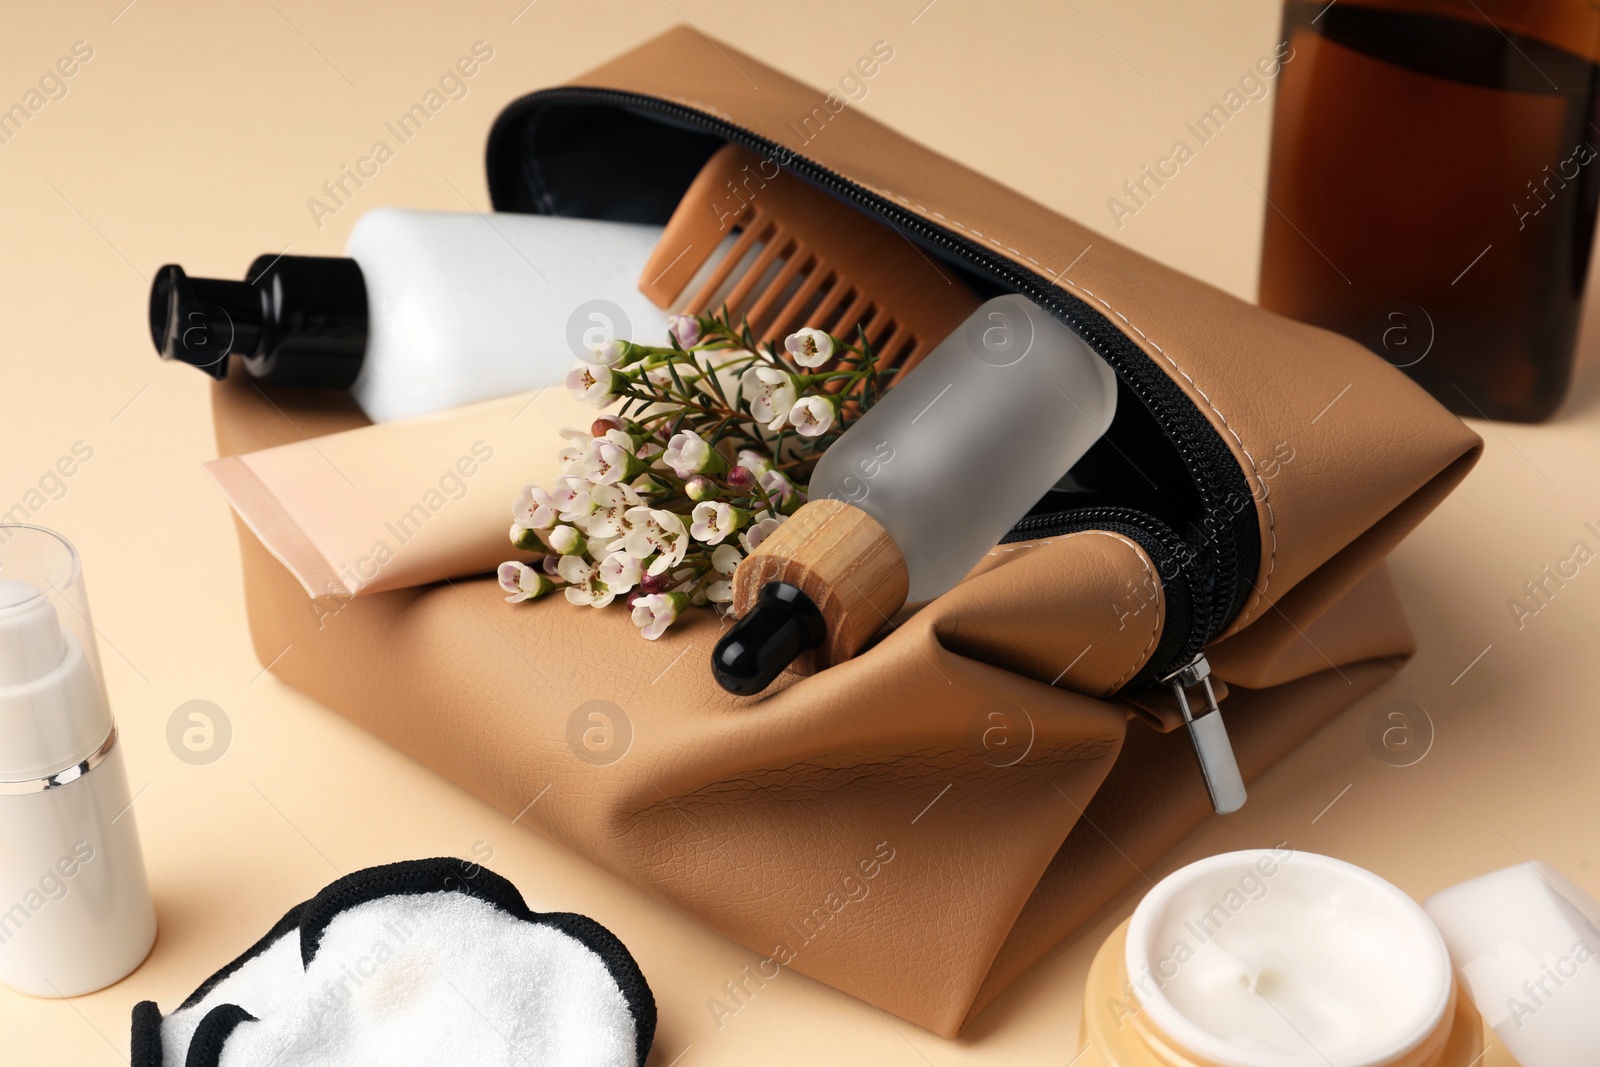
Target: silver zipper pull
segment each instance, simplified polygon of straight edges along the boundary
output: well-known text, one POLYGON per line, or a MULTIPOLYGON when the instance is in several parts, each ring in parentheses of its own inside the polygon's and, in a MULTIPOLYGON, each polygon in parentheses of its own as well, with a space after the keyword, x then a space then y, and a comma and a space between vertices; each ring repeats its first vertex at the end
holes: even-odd
POLYGON ((1201 772, 1215 812, 1225 814, 1237 811, 1246 801, 1246 791, 1210 679, 1211 667, 1202 652, 1183 667, 1161 679, 1170 686, 1178 702, 1199 762, 1201 772), (1203 685, 1206 706, 1198 717, 1191 710, 1187 691, 1197 685, 1203 685))

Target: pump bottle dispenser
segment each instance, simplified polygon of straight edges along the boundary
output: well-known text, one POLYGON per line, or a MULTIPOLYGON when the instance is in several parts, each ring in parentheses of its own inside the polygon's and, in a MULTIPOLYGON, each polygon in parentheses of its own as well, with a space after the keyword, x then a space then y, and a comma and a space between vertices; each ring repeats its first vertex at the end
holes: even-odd
POLYGON ((550 216, 435 212, 382 208, 366 213, 353 227, 345 257, 263 255, 252 263, 243 281, 190 277, 177 264, 160 268, 151 287, 150 320, 153 343, 163 359, 185 361, 222 380, 235 354, 251 376, 278 384, 347 389, 374 422, 409 417, 556 383, 583 351, 616 339, 665 344, 667 314, 637 290, 637 280, 663 232, 660 226, 550 216))
POLYGON ((0 981, 26 995, 71 998, 117 982, 141 963, 153 945, 156 928, 117 731, 105 695, 76 552, 62 537, 41 527, 0 524, 0 981))
POLYGON ((810 653, 809 667, 825 668, 852 656, 907 603, 930 600, 958 583, 1109 428, 1116 410, 1115 373, 1076 333, 1018 294, 988 300, 823 453, 809 486, 808 501, 740 564, 733 578, 733 607, 740 620, 713 650, 713 674, 725 690, 746 696, 760 691, 802 654, 810 653))

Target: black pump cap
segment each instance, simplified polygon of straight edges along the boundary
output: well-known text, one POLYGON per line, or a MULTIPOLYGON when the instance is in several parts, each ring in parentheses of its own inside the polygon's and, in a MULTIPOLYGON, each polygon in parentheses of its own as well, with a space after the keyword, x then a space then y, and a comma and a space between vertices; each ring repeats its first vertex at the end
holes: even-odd
POLYGON ((747 696, 761 692, 801 654, 822 644, 826 634, 825 620, 815 602, 797 587, 784 582, 773 582, 763 587, 755 605, 715 646, 712 657, 712 672, 719 685, 730 693, 747 696))
POLYGON ((245 283, 205 279, 190 279, 178 265, 166 265, 158 271, 151 287, 150 320, 152 339, 162 359, 181 361, 200 368, 220 381, 227 375, 228 357, 232 352, 253 353, 258 340, 262 318, 257 291, 245 283))
POLYGON ((347 389, 359 373, 367 345, 368 327, 367 295, 361 270, 354 260, 343 257, 265 256, 252 263, 246 281, 188 277, 179 265, 166 265, 157 272, 151 288, 150 319, 152 339, 161 358, 189 363, 221 381, 227 375, 230 355, 240 355, 250 375, 279 384, 347 389))

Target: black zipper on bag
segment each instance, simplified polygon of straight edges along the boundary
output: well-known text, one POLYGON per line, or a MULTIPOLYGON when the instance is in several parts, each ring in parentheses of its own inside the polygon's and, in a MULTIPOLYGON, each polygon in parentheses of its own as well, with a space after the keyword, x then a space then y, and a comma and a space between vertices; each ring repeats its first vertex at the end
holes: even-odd
POLYGON ((1129 536, 1146 549, 1161 571, 1169 617, 1156 653, 1127 687, 1155 682, 1186 662, 1226 627, 1243 605, 1260 547, 1254 502, 1242 471, 1214 428, 1152 359, 1104 316, 1081 299, 981 245, 928 222, 884 197, 868 192, 842 176, 740 126, 695 109, 652 96, 609 89, 568 87, 542 90, 520 98, 502 111, 489 134, 492 189, 494 150, 513 125, 523 122, 530 107, 550 103, 604 104, 664 117, 773 159, 792 172, 952 256, 993 281, 1028 298, 1079 334, 1113 369, 1152 414, 1181 459, 1200 496, 1204 513, 1200 528, 1183 537, 1145 514, 1126 508, 1086 508, 1024 518, 1008 535, 1005 542, 1093 529, 1111 529, 1129 536))

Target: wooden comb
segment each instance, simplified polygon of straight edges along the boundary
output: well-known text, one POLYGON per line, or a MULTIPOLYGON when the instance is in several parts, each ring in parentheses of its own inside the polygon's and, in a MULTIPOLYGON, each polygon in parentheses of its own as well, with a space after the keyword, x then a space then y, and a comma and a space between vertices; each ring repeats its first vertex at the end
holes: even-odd
POLYGON ((905 236, 739 146, 725 145, 712 156, 688 188, 640 278, 639 289, 658 306, 702 315, 725 307, 732 322, 747 320, 756 339, 778 343, 799 327, 811 326, 853 341, 860 326, 882 365, 908 370, 961 324, 980 302, 967 286, 940 269, 905 236), (737 230, 728 252, 706 269, 715 252, 737 230))

